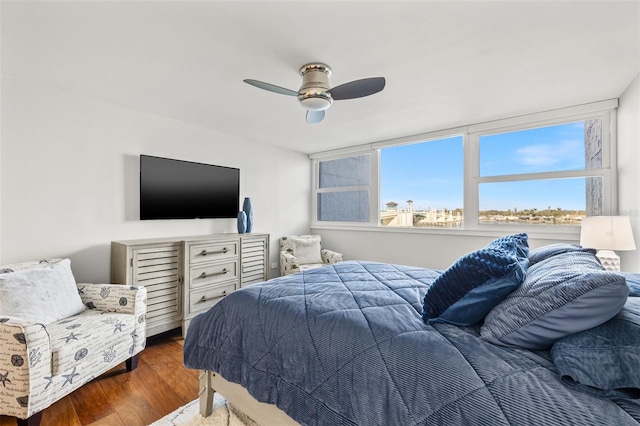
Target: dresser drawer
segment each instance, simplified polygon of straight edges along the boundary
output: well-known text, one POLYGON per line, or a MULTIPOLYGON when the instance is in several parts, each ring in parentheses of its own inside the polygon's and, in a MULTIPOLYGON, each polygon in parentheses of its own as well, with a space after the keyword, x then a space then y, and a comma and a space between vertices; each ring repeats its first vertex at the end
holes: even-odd
POLYGON ((237 278, 238 274, 238 260, 229 260, 227 261, 220 261, 212 263, 203 264, 190 268, 189 280, 190 288, 197 288, 226 281, 237 278))
POLYGON ((236 239, 230 241, 226 241, 195 245, 191 245, 189 249, 189 261, 190 265, 206 262, 229 258, 233 258, 238 256, 238 249, 239 243, 236 239))
POLYGON ((225 284, 191 291, 189 297, 189 309, 191 314, 207 310, 213 306, 236 289, 236 281, 225 284))

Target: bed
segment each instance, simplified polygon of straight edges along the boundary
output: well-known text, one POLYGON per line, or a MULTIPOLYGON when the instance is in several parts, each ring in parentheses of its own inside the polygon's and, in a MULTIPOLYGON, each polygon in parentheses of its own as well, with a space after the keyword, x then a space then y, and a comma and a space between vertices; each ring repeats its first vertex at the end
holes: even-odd
MULTIPOLYGON (((345 425, 489 425, 586 424, 637 425, 640 421, 640 393, 637 388, 637 372, 629 379, 627 372, 640 369, 640 358, 634 358, 637 348, 611 356, 626 357, 622 378, 602 380, 631 380, 610 390, 587 386, 560 373, 556 361, 572 352, 557 355, 556 346, 540 349, 530 349, 508 344, 496 344, 484 335, 485 320, 469 325, 454 325, 449 322, 425 321, 425 294, 443 272, 423 268, 364 261, 347 261, 249 286, 229 295, 207 312, 192 320, 184 346, 184 362, 187 367, 201 370, 201 415, 210 414, 213 392, 217 391, 255 420, 262 424, 345 425)), ((640 321, 640 275, 624 274, 629 296, 617 315, 605 323, 619 335, 617 321, 632 327, 621 336, 636 345, 640 321)), ((572 331, 568 336, 555 340, 582 348, 585 341, 571 342, 565 339, 583 335, 572 331)), ((567 255, 554 251, 555 260, 567 255)), ((602 328, 592 326, 586 333, 602 328)))

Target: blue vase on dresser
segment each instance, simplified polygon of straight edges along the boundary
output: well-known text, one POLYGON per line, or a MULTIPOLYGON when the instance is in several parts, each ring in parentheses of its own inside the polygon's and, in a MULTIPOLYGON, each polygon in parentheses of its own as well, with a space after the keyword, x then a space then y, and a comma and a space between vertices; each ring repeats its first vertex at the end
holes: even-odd
POLYGON ((250 233, 252 231, 253 225, 253 217, 252 206, 251 201, 249 197, 245 197, 244 200, 243 206, 243 210, 246 215, 246 233, 250 233))
POLYGON ((245 233, 247 228, 247 217, 245 212, 244 211, 240 211, 237 215, 237 225, 238 233, 245 233))

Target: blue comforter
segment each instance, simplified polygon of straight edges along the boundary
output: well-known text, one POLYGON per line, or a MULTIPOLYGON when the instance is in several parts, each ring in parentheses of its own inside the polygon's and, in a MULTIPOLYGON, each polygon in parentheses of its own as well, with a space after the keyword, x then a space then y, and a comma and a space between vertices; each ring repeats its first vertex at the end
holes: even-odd
POLYGON ((480 340, 478 327, 459 327, 446 324, 425 325, 421 317, 422 297, 439 272, 422 268, 367 262, 352 261, 324 267, 275 279, 234 292, 207 312, 193 319, 185 342, 184 359, 186 367, 216 371, 229 381, 241 384, 258 400, 276 405, 303 425, 637 425, 640 420, 639 400, 603 400, 567 387, 560 382, 548 352, 502 347, 480 340))

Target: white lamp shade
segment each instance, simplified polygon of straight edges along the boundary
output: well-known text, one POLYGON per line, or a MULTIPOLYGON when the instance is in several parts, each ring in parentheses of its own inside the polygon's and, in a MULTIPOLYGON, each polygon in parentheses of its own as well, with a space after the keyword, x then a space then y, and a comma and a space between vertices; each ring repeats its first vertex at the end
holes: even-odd
POLYGON ((581 228, 581 232, 580 245, 601 250, 635 250, 636 248, 629 217, 625 216, 592 216, 583 218, 581 228))

